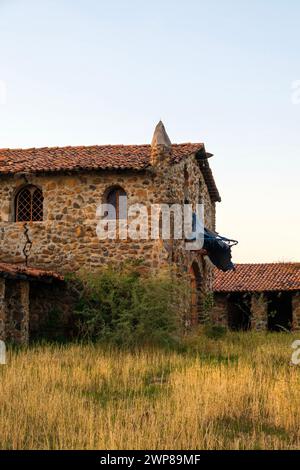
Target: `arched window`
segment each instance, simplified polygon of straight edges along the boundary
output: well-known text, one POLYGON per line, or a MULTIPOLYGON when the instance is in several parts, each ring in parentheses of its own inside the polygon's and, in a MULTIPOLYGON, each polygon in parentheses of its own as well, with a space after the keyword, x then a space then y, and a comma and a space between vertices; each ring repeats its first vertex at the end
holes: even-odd
POLYGON ((17 194, 15 200, 15 222, 28 222, 43 221, 43 195, 42 190, 32 185, 28 185, 21 189, 17 194))
POLYGON ((125 191, 120 187, 114 187, 108 191, 106 197, 106 201, 104 201, 108 204, 110 204, 115 208, 116 218, 118 220, 122 220, 127 218, 127 195, 125 191))

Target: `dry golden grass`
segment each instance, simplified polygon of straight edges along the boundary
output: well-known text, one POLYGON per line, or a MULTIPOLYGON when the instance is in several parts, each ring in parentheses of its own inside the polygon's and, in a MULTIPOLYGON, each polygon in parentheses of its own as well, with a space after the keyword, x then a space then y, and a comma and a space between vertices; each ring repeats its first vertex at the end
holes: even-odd
POLYGON ((8 364, 0 367, 0 449, 227 449, 294 449, 300 447, 300 393, 300 367, 290 365, 292 335, 282 334, 232 333, 217 341, 201 335, 190 340, 192 350, 184 353, 168 352, 158 350, 133 353, 106 350, 102 347, 73 345, 61 346, 37 346, 18 351, 9 351, 8 364))

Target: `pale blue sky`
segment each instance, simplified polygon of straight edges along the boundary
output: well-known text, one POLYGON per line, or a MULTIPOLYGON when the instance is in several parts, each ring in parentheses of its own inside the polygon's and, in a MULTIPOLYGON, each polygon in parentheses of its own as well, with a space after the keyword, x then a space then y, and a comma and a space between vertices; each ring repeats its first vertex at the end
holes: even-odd
POLYGON ((121 143, 150 143, 155 124, 162 119, 173 142, 204 141, 208 151, 214 153, 211 164, 223 201, 218 205, 217 226, 218 231, 241 241, 233 252, 235 262, 300 261, 299 228, 300 104, 292 104, 292 83, 300 78, 300 0, 209 0, 159 0, 146 1, 122 0, 0 0, 0 83, 6 83, 6 101, 0 105, 0 147, 19 147, 121 143))

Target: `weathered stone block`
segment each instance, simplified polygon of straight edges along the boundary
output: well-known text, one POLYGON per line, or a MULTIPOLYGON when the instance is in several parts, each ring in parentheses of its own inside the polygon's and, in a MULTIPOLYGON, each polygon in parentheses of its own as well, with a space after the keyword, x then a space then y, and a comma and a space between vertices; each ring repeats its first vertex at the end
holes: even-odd
POLYGON ((268 318, 267 301, 263 293, 253 293, 251 299, 251 328, 257 330, 266 330, 268 325, 268 318))
POLYGON ((294 294, 292 300, 292 316, 293 320, 292 325, 292 329, 297 331, 300 330, 300 293, 298 292, 294 294))

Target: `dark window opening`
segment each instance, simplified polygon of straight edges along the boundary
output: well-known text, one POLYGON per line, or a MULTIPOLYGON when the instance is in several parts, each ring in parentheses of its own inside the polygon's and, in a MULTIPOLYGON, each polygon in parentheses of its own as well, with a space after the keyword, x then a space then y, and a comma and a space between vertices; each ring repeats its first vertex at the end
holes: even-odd
POLYGON ((43 196, 42 191, 38 188, 34 186, 30 185, 25 187, 19 191, 15 199, 15 222, 34 222, 43 220, 43 196))
POLYGON ((267 298, 268 312, 268 329, 271 331, 278 331, 291 330, 292 324, 292 297, 290 293, 286 292, 273 292, 266 294, 267 298))
POLYGON ((119 220, 125 220, 127 217, 127 195, 125 191, 121 188, 117 187, 112 189, 107 193, 106 202, 107 204, 111 204, 115 209, 116 219, 119 220))
POLYGON ((230 329, 236 331, 240 330, 245 331, 250 329, 251 305, 251 295, 246 293, 233 293, 228 296, 228 325, 230 329))

